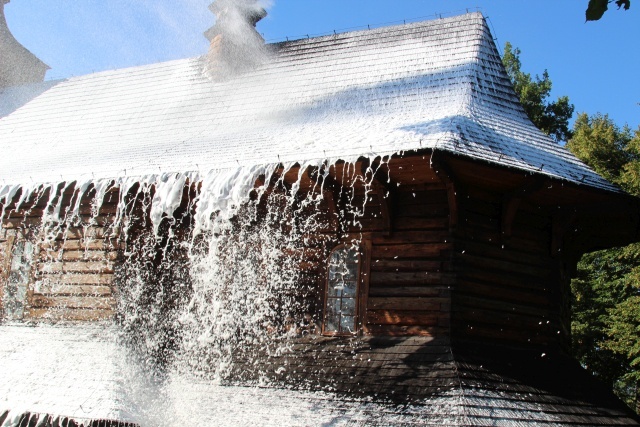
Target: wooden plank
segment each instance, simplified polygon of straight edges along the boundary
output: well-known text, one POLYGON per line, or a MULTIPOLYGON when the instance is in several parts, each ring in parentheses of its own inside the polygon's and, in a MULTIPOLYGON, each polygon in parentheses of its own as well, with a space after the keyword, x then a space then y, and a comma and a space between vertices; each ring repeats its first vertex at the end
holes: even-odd
POLYGON ((553 334, 560 330, 559 321, 553 318, 545 317, 532 316, 515 312, 506 313, 493 311, 470 310, 468 311, 457 311, 454 315, 456 321, 463 320, 473 325, 482 324, 486 326, 493 327, 497 330, 515 330, 520 331, 524 334, 528 333, 553 334))
POLYGON ((358 288, 358 303, 357 312, 358 332, 360 335, 368 333, 366 318, 367 308, 369 304, 369 293, 371 273, 371 261, 372 245, 370 240, 363 240, 361 247, 361 265, 359 269, 360 281, 358 288))
POLYGON ((114 261, 119 258, 119 252, 115 251, 106 251, 84 250, 69 250, 59 251, 43 250, 40 254, 40 260, 46 260, 81 261, 85 260, 114 261))
POLYGON ((393 219, 395 214, 394 203, 394 192, 393 188, 382 181, 374 177, 372 181, 372 185, 377 196, 383 223, 383 234, 389 236, 393 234, 393 219))
POLYGON ((439 318, 447 315, 444 313, 435 312, 413 311, 381 310, 367 310, 367 325, 387 325, 410 326, 437 326, 439 318))
POLYGON ((70 296, 74 295, 95 296, 109 296, 112 294, 112 290, 110 286, 100 285, 75 285, 61 284, 45 283, 38 286, 34 295, 53 296, 70 296))
POLYGON ((432 230, 424 231, 420 230, 412 231, 402 231, 394 230, 393 236, 385 236, 381 234, 374 233, 371 235, 372 243, 376 245, 406 244, 409 243, 445 243, 452 240, 452 234, 447 230, 432 230))
MULTIPOLYGON (((99 214, 99 216, 111 216, 115 217, 117 211, 118 205, 113 203, 106 202, 101 204, 99 214)), ((92 207, 92 201, 88 204, 83 202, 80 207, 79 211, 80 215, 89 217, 89 218, 93 216, 92 207)))
POLYGON ((370 287, 369 292, 369 298, 376 297, 447 297, 450 293, 450 288, 439 286, 427 287, 416 286, 418 287, 370 287))
POLYGON ((399 221, 403 218, 417 217, 438 218, 448 218, 449 210, 448 205, 444 204, 426 204, 424 205, 399 205, 396 215, 399 221))
POLYGON ((114 317, 115 311, 110 309, 106 310, 64 309, 51 309, 31 308, 26 310, 26 318, 36 320, 75 321, 93 321, 108 320, 114 317))
POLYGON ((421 155, 416 156, 408 156, 391 159, 388 164, 389 171, 392 181, 400 183, 404 186, 413 184, 422 186, 426 183, 437 183, 438 180, 433 171, 429 166, 429 156, 421 155))
POLYGON ((492 342, 498 342, 502 344, 506 344, 511 343, 519 346, 523 344, 528 346, 535 345, 549 346, 551 344, 556 344, 564 339, 558 334, 543 334, 530 331, 528 333, 514 329, 504 329, 496 328, 492 325, 486 325, 478 324, 470 325, 465 321, 457 322, 452 318, 452 326, 456 332, 455 340, 459 341, 463 341, 467 340, 480 341, 485 345, 488 339, 492 342))
POLYGON ((534 278, 527 276, 515 274, 511 274, 502 272, 498 273, 494 271, 489 271, 476 268, 472 269, 467 269, 463 271, 459 271, 458 278, 473 281, 480 281, 487 284, 497 284, 509 287, 533 290, 540 292, 547 292, 558 284, 557 279, 552 277, 546 279, 534 278))
POLYGON ((110 236, 111 228, 107 228, 98 226, 90 226, 85 229, 83 228, 71 228, 64 231, 60 233, 56 236, 56 240, 83 239, 103 239, 107 236, 110 236))
POLYGON ((449 224, 449 218, 400 218, 396 217, 393 224, 394 230, 433 230, 431 229, 440 230, 448 230, 449 224))
POLYGON ((113 273, 113 264, 106 262, 97 262, 89 261, 83 262, 55 262, 39 263, 38 267, 38 271, 45 273, 65 272, 66 273, 75 272, 90 273, 88 272, 103 273, 113 273))
POLYGON ((116 302, 114 297, 94 297, 72 296, 46 296, 34 294, 31 306, 35 308, 55 308, 53 307, 72 309, 72 308, 91 309, 114 309, 116 302))
POLYGON ((7 218, 2 220, 2 226, 7 229, 16 229, 29 228, 36 227, 40 225, 42 221, 39 217, 29 217, 25 218, 21 217, 22 218, 7 218))
POLYGON ((113 284, 114 278, 114 274, 78 274, 69 273, 65 274, 43 274, 39 276, 39 279, 45 281, 45 283, 58 284, 68 284, 91 285, 109 285, 113 284))
POLYGON ((416 310, 425 311, 440 311, 443 305, 450 302, 450 298, 443 298, 433 297, 429 298, 421 297, 370 297, 367 308, 370 310, 394 310, 399 311, 408 310, 412 311, 416 310))
POLYGON ((283 248, 282 253, 287 256, 304 261, 323 262, 325 259, 327 253, 325 248, 283 248))
POLYGON ((377 325, 371 324, 367 326, 369 334, 376 336, 419 336, 436 337, 449 335, 449 329, 444 327, 434 326, 420 326, 398 325, 377 325))
POLYGON ((451 251, 454 246, 450 243, 432 243, 430 244, 410 244, 388 245, 374 245, 372 248, 372 259, 374 263, 376 259, 384 258, 437 258, 443 255, 443 251, 451 251))
POLYGON ((114 240, 107 240, 99 239, 97 240, 67 240, 63 242, 56 242, 52 247, 52 249, 57 250, 61 249, 66 250, 103 250, 118 249, 121 245, 120 243, 114 240))
POLYGON ((506 304, 502 301, 496 300, 492 298, 484 298, 465 295, 460 295, 456 293, 453 302, 453 312, 458 313, 471 312, 475 310, 483 311, 492 311, 496 312, 525 314, 543 319, 550 319, 554 314, 555 310, 550 307, 538 307, 520 303, 514 303, 506 304))
POLYGON ((540 289, 528 289, 519 287, 495 285, 496 284, 487 284, 476 281, 472 281, 464 279, 459 279, 456 283, 456 293, 461 294, 475 295, 480 297, 485 296, 493 298, 497 298, 508 303, 516 303, 524 301, 539 305, 549 305, 552 303, 550 293, 541 292, 540 289))
POLYGON ((522 200, 520 197, 506 196, 503 205, 501 219, 501 226, 502 234, 507 237, 511 236, 512 232, 512 226, 521 201, 522 200))
POLYGON ((546 280, 551 277, 551 273, 550 269, 506 260, 502 260, 473 255, 466 253, 460 256, 459 265, 460 270, 484 269, 485 271, 492 270, 497 274, 504 272, 546 280))
POLYGON ((409 191, 406 187, 402 186, 396 191, 396 199, 399 206, 409 206, 413 205, 420 206, 444 206, 448 209, 448 203, 446 185, 441 184, 437 187, 430 187, 426 186, 420 189, 421 190, 409 191))
POLYGON ((442 261, 415 260, 397 259, 384 259, 379 259, 372 263, 371 270, 374 272, 394 271, 401 272, 409 272, 414 271, 423 272, 427 271, 432 272, 439 272, 449 268, 449 263, 442 261))
POLYGON ((510 246, 512 245, 495 242, 492 243, 469 240, 458 240, 457 249, 469 254, 476 254, 481 256, 500 260, 504 260, 516 262, 544 268, 548 268, 556 263, 548 256, 545 251, 537 254, 533 254, 519 250, 510 246))
POLYGON ((518 229, 512 230, 512 235, 507 242, 502 242, 501 234, 497 231, 491 231, 470 227, 466 227, 465 222, 462 222, 459 227, 464 230, 465 241, 474 241, 492 245, 499 242, 504 245, 506 250, 511 250, 515 249, 519 251, 536 255, 548 251, 550 235, 538 235, 534 237, 530 236, 521 236, 518 229))
POLYGON ((470 161, 459 156, 447 156, 447 160, 456 173, 457 177, 474 186, 486 188, 496 192, 504 192, 510 190, 529 177, 523 175, 523 172, 514 172, 505 168, 497 168, 494 166, 478 162, 470 161))
POLYGON ((502 234, 501 225, 498 217, 490 217, 477 214, 469 211, 465 211, 463 215, 464 215, 464 220, 463 222, 466 229, 479 229, 488 232, 492 232, 499 236, 499 238, 502 238, 502 234))
POLYGON ((359 231, 368 232, 375 232, 384 233, 384 221, 381 215, 376 217, 370 218, 365 217, 363 218, 358 218, 358 225, 349 224, 349 229, 345 232, 355 232, 359 231))
POLYGON ((451 285, 455 284, 455 275, 451 273, 431 272, 376 272, 371 274, 370 283, 371 287, 386 286, 384 287, 401 286, 399 287, 408 286, 435 285, 451 285))
POLYGON ((459 207, 458 198, 459 184, 457 181, 454 173, 445 159, 436 159, 432 156, 430 165, 439 179, 446 187, 449 216, 448 220, 449 230, 454 231, 458 223, 459 215, 459 207))

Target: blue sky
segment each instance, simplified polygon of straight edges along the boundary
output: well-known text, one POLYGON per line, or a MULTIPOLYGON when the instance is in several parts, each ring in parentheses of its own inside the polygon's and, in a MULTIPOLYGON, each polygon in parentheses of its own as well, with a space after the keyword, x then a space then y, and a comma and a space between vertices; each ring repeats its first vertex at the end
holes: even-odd
MULTIPOLYGON (((524 71, 540 75, 547 68, 554 85, 553 96, 568 95, 576 107, 576 112, 607 113, 620 125, 627 123, 635 128, 640 124, 640 58, 638 44, 640 40, 640 2, 633 2, 630 11, 618 11, 614 5, 601 21, 586 23, 583 16, 588 0, 539 0, 526 2, 517 0, 272 0, 267 18, 258 24, 258 29, 269 42, 350 29, 424 19, 432 19, 439 14, 446 16, 479 9, 489 20, 496 42, 501 50, 507 40, 521 49, 524 71)), ((206 52, 207 42, 202 33, 213 24, 214 18, 207 8, 211 0, 13 0, 4 7, 10 28, 19 41, 51 66, 48 78, 58 78, 199 55, 206 52)))

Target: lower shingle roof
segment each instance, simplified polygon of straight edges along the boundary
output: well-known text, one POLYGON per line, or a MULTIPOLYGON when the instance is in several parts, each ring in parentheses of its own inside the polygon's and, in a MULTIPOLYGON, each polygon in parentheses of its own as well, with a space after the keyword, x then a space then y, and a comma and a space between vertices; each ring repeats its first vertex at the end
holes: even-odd
POLYGON ((277 356, 266 357, 255 353, 252 358, 234 361, 234 374, 223 380, 214 381, 175 372, 153 378, 136 370, 117 343, 117 329, 109 324, 96 325, 0 325, 0 414, 9 409, 6 419, 19 420, 24 413, 69 417, 87 426, 94 420, 121 420, 153 425, 182 425, 196 422, 200 425, 261 425, 270 426, 335 425, 437 425, 443 426, 638 425, 640 419, 636 416, 575 362, 560 354, 543 354, 498 348, 484 349, 476 347, 452 346, 445 340, 418 337, 340 338, 310 337, 293 341, 277 356))

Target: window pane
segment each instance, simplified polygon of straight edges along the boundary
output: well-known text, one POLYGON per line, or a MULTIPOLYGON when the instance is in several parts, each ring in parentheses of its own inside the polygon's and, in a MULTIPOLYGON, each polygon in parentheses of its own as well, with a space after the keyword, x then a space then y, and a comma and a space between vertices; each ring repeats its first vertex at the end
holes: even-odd
POLYGON ((9 273, 9 279, 5 289, 3 302, 7 319, 12 320, 18 320, 23 318, 28 284, 29 284, 30 278, 33 254, 33 246, 31 242, 22 240, 17 240, 13 246, 11 258, 11 269, 9 273))
POLYGON ((355 316, 355 309, 356 305, 355 302, 355 298, 343 298, 342 301, 341 312, 343 316, 355 316))
POLYGON ((355 332, 355 318, 350 316, 343 316, 341 319, 341 331, 347 333, 351 333, 355 332))
POLYGON ((328 288, 328 293, 330 297, 341 297, 342 295, 343 289, 344 287, 342 282, 335 281, 329 281, 328 288))
POLYGON ((356 318, 358 273, 359 265, 358 252, 352 248, 343 247, 332 252, 328 264, 328 275, 324 325, 325 332, 351 333, 356 333, 356 318))
POLYGON ((351 280, 353 281, 348 281, 343 283, 343 295, 344 297, 355 298, 356 294, 356 292, 357 284, 355 280, 351 280))
POLYGON ((14 244, 11 263, 10 282, 16 284, 20 284, 24 285, 28 284, 32 261, 33 251, 33 245, 27 241, 19 241, 14 244))

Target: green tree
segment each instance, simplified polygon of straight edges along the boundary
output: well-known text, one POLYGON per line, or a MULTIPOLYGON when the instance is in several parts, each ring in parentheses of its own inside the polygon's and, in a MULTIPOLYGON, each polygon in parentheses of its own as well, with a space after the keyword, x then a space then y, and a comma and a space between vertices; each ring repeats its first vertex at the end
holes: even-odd
MULTIPOLYGON (((613 390, 635 410, 640 412, 640 242, 625 247, 600 251, 584 255, 578 265, 577 276, 572 282, 573 302, 572 334, 574 355, 595 375, 611 386, 613 390)), ((602 175, 635 196, 640 195, 640 128, 634 132, 627 126, 620 128, 606 115, 597 114, 591 117, 580 113, 574 125, 574 136, 567 144, 567 148, 602 175)))
POLYGON ((557 142, 566 141, 572 136, 569 127, 569 121, 573 114, 574 107, 566 96, 559 97, 555 102, 548 101, 552 87, 552 83, 546 69, 541 78, 537 75, 533 79, 530 73, 525 73, 521 70, 520 49, 514 48, 508 41, 505 45, 502 60, 516 92, 525 111, 532 122, 541 130, 552 137, 557 142))
MULTIPOLYGON (((587 9, 585 13, 587 21, 592 21, 599 20, 604 14, 608 9, 608 5, 614 1, 614 0, 590 0, 587 9)), ((630 0, 615 0, 615 3, 618 7, 619 10, 622 6, 627 11, 630 7, 630 0)))
POLYGON ((627 126, 621 129, 606 115, 597 114, 591 117, 583 113, 578 115, 574 125, 574 130, 572 139, 568 141, 566 147, 582 160, 607 179, 624 187, 625 185, 621 177, 621 172, 628 163, 633 160, 633 152, 629 144, 633 138, 631 131, 627 126))

